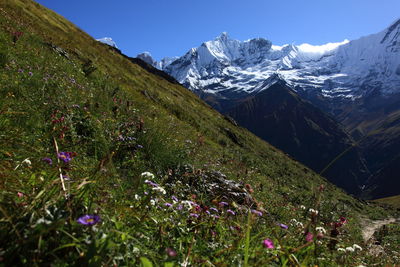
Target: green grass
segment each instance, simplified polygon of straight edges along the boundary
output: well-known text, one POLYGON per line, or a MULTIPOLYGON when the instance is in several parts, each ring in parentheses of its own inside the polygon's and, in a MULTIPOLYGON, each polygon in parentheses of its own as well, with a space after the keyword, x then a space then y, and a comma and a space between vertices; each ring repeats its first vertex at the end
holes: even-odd
POLYGON ((395 208, 400 209, 400 196, 394 196, 390 197, 384 198, 374 200, 373 202, 389 205, 395 208))
MULTIPOLYGON (((311 171, 240 127, 234 126, 188 90, 149 73, 83 32, 56 14, 31 1, 7 1, 0 3, 0 265, 137 265, 178 266, 185 263, 197 266, 221 266, 242 265, 257 266, 312 265, 329 266, 349 263, 362 264, 367 256, 366 251, 343 255, 335 249, 361 242, 359 216, 367 214, 380 219, 392 215, 391 211, 356 200, 311 171), (227 178, 241 184, 241 193, 250 192, 255 201, 244 204, 227 194, 226 189, 212 190, 209 186, 215 171, 225 174, 227 178), (343 216, 349 221, 340 228, 336 246, 331 249, 331 225, 343 216), (99 214, 101 222, 93 226, 80 225, 76 220, 84 214, 99 214), (142 172, 154 172, 153 181, 166 191, 154 189, 146 182, 142 172), (326 228, 327 233, 319 239, 305 240, 305 233, 311 232, 316 238, 318 226, 326 228), (57 160, 57 152, 74 152, 73 159, 67 163, 57 160), (276 247, 268 250, 261 243, 270 238, 276 247), (263 216, 249 214, 249 210, 260 210, 263 216), (60 174, 64 176, 66 191, 62 189, 60 174), (47 157, 53 159, 51 166, 42 159, 47 157), (227 207, 218 207, 221 201, 229 202, 227 207), (309 208, 318 209, 318 214, 310 214, 309 208), (287 224, 290 228, 282 229, 277 223, 287 224), (24 32, 16 41, 16 32, 24 32), (219 210, 213 214, 209 209, 213 207, 219 210), (319 188, 321 183, 326 187, 322 192, 319 188)), ((368 263, 394 263, 390 257, 369 257, 368 263)))

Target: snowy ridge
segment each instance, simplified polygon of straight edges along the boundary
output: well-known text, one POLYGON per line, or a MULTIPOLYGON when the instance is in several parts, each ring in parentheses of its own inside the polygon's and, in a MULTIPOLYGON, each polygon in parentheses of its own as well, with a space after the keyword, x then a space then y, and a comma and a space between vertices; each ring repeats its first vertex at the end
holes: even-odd
POLYGON ((242 41, 231 39, 225 32, 213 40, 204 43, 199 47, 190 49, 186 54, 179 58, 165 59, 160 62, 153 61, 152 65, 167 72, 185 86, 194 91, 198 90, 228 98, 234 98, 245 93, 254 93, 264 89, 263 82, 270 77, 277 74, 298 90, 303 90, 315 95, 330 98, 358 99, 377 89, 384 95, 388 95, 400 92, 400 19, 382 32, 351 41, 345 40, 341 42, 316 46, 308 44, 295 45, 291 44, 280 46, 273 45, 269 40, 258 38, 242 41))
POLYGON ((105 38, 95 39, 98 41, 106 44, 113 47, 118 48, 116 44, 113 40, 112 38, 108 37, 103 37, 105 38))

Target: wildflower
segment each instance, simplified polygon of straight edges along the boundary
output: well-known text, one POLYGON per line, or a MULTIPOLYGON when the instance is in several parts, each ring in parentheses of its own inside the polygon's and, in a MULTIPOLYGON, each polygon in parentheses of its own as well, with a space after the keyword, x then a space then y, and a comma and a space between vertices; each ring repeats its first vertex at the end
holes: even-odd
POLYGON ((153 187, 158 187, 159 185, 158 184, 146 179, 144 182, 145 183, 152 186, 153 187))
POLYGON ((357 244, 353 244, 353 246, 354 250, 358 250, 362 251, 362 247, 357 244))
POLYGON ((193 213, 188 214, 192 217, 198 218, 199 216, 199 214, 193 213))
POLYGON ((228 208, 227 213, 228 213, 232 215, 235 215, 235 212, 229 209, 228 208))
POLYGON ((52 165, 52 159, 47 157, 46 157, 41 160, 49 164, 50 165, 52 165))
POLYGON ((153 187, 152 190, 158 192, 163 193, 161 194, 166 194, 166 190, 164 188, 157 186, 159 187, 153 187))
POLYGON ((173 257, 177 256, 177 252, 173 249, 168 247, 167 249, 166 247, 166 252, 168 256, 173 257))
POLYGON ((186 201, 181 201, 182 204, 187 207, 188 210, 192 209, 192 207, 194 203, 191 201, 190 201, 184 200, 186 201))
POLYGON ((63 161, 65 163, 67 163, 72 160, 72 153, 70 152, 59 152, 57 155, 59 159, 63 161))
POLYGON ((349 252, 353 252, 356 250, 352 247, 346 247, 346 251, 349 252))
POLYGON ((135 200, 139 200, 142 198, 137 194, 134 195, 135 200))
POLYGON ((24 197, 24 194, 21 192, 17 192, 17 196, 20 198, 24 197))
POLYGON ((170 207, 174 206, 170 203, 165 203, 164 205, 169 208, 170 207))
POLYGON ((153 199, 152 200, 151 198, 150 203, 153 207, 156 203, 157 202, 153 199))
POLYGON ((262 216, 263 215, 261 211, 255 210, 251 210, 251 213, 255 214, 259 216, 262 216))
POLYGON ((23 160, 22 163, 23 164, 25 164, 29 166, 32 164, 30 160, 28 159, 30 158, 27 158, 23 160))
POLYGON ((182 205, 178 205, 177 210, 182 210, 183 208, 183 206, 182 205))
POLYGON ((177 197, 173 195, 171 198, 174 202, 178 202, 179 201, 177 197))
POLYGON ((18 69, 19 74, 20 73, 23 73, 25 71, 22 69, 18 69))
POLYGON ((304 226, 302 222, 297 222, 296 226, 300 228, 303 228, 304 226))
POLYGON ((315 210, 311 208, 310 207, 309 212, 312 214, 318 215, 318 210, 315 210))
POLYGON ((337 250, 338 252, 342 252, 343 253, 347 251, 343 248, 338 248, 337 250))
POLYGON ((303 205, 302 205, 299 207, 303 210, 305 210, 307 208, 303 205))
POLYGON ((340 221, 342 224, 346 224, 347 223, 347 219, 344 217, 340 217, 340 221))
POLYGON ((76 104, 73 104, 72 107, 75 108, 80 108, 80 105, 76 104))
POLYGON ((274 245, 273 241, 270 239, 264 239, 266 240, 262 240, 264 241, 262 242, 265 248, 272 249, 276 248, 274 246, 274 245))
POLYGON ((288 226, 284 224, 280 223, 277 225, 279 226, 283 229, 288 229, 288 226))
POLYGON ((29 72, 28 75, 31 76, 34 74, 31 72, 29 72))
POLYGON ((210 210, 218 213, 219 212, 218 209, 217 209, 213 207, 211 208, 210 209, 210 210))
POLYGON ((84 215, 78 218, 77 222, 83 225, 86 225, 91 226, 96 224, 100 222, 100 216, 96 215, 92 215, 86 214, 88 215, 84 215))
POLYGON ((326 234, 326 230, 322 227, 317 227, 315 228, 317 232, 318 230, 319 233, 326 234))
POLYGON ((150 179, 154 179, 155 176, 153 176, 155 175, 149 172, 144 172, 140 175, 143 177, 150 178, 150 179))
POLYGON ((228 206, 228 203, 227 202, 223 202, 223 201, 219 203, 220 208, 221 207, 228 206))
POLYGON ((306 240, 307 242, 311 242, 313 239, 313 234, 310 232, 309 231, 306 235, 306 240))

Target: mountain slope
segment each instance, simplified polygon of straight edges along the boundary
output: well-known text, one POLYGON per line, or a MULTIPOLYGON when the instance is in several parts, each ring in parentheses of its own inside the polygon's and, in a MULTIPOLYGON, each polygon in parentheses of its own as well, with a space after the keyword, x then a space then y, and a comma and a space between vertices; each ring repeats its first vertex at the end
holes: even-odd
MULTIPOLYGON (((362 213, 380 217, 388 216, 389 212, 354 199, 322 178, 218 113, 185 88, 166 79, 141 63, 136 64, 113 48, 98 42, 55 13, 29 0, 4 0, 0 5, 0 265, 12 266, 35 265, 75 266, 130 265, 194 265, 212 264, 221 266, 227 264, 261 266, 291 264, 335 265, 340 255, 336 248, 350 246, 361 241, 358 222, 362 213), (328 227, 335 223, 340 224, 338 243, 328 249, 329 239, 307 241, 304 235, 306 231, 316 237, 316 227, 328 227), (277 258, 268 252, 282 254, 277 258)), ((389 245, 387 257, 371 258, 366 250, 358 252, 352 262, 360 265, 367 258, 369 263, 381 262, 395 264, 389 245)))
MULTIPOLYGON (((238 123, 263 139, 274 145, 317 172, 321 172, 326 167, 339 155, 348 149, 353 147, 354 143, 342 127, 333 119, 329 117, 311 104, 303 100, 282 81, 278 81, 258 94, 242 100, 228 112, 238 123)), ((360 188, 364 181, 369 175, 358 149, 354 147, 331 165, 324 174, 330 181, 349 192, 356 194, 360 194, 360 188)))

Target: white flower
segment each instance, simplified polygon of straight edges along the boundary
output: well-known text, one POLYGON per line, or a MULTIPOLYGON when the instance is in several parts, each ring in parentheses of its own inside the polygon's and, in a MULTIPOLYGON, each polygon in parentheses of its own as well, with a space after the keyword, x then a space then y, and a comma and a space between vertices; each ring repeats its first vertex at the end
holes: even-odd
POLYGON ((32 164, 30 160, 28 159, 30 158, 26 158, 26 159, 22 161, 22 164, 26 164, 30 166, 32 164))
POLYGON ((135 196, 134 196, 136 200, 140 200, 141 198, 139 195, 135 194, 135 196))
POLYGON ((181 201, 181 205, 182 204, 187 207, 188 210, 192 209, 193 202, 191 201, 190 201, 184 200, 186 201, 181 201))
POLYGON ((326 230, 322 227, 318 227, 314 228, 317 229, 315 230, 323 234, 326 234, 326 230))
POLYGON ((154 174, 153 174, 149 172, 144 172, 140 175, 143 177, 149 178, 153 179, 155 177, 154 174))
POLYGON ((164 188, 160 187, 155 187, 151 189, 154 191, 155 191, 159 192, 163 194, 166 194, 166 190, 164 188))
POLYGON ((346 247, 346 251, 349 252, 353 252, 356 250, 352 247, 346 247))
POLYGON ((299 222, 297 222, 297 227, 301 227, 300 228, 304 227, 303 223, 299 222))
POLYGON ((338 252, 342 252, 342 253, 347 251, 343 248, 338 248, 337 250, 338 252))
POLYGON ((357 244, 353 244, 353 248, 354 250, 358 250, 362 251, 362 247, 357 244))
POLYGON ((305 210, 307 208, 303 205, 302 205, 299 207, 303 210, 305 210))
POLYGON ((152 200, 151 198, 150 203, 153 207, 156 203, 157 202, 153 199, 152 200))
POLYGON ((317 215, 318 214, 318 210, 315 210, 310 208, 309 211, 312 215, 313 214, 317 215))

